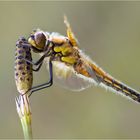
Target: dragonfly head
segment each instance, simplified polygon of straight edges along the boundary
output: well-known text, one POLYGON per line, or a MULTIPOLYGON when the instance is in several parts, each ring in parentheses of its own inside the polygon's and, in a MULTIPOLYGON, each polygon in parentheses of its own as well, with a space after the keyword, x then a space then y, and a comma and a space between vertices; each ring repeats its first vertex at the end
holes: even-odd
POLYGON ((31 34, 28 40, 28 41, 32 46, 32 50, 37 53, 42 52, 43 52, 43 51, 45 47, 47 39, 48 41, 48 36, 49 35, 45 34, 46 33, 38 29, 36 30, 34 30, 31 34))

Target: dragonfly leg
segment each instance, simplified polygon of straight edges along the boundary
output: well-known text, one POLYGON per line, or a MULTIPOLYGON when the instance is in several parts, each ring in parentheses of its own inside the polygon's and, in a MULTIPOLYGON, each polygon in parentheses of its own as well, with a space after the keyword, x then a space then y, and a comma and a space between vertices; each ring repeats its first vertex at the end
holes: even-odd
POLYGON ((42 63, 42 62, 46 56, 46 54, 45 54, 39 58, 36 62, 28 61, 26 58, 25 60, 33 65, 37 65, 36 66, 42 63))
POLYGON ((43 84, 37 85, 39 86, 32 87, 32 89, 30 91, 29 98, 32 94, 32 93, 37 91, 40 90, 47 88, 51 86, 52 86, 53 82, 53 68, 51 60, 49 62, 49 73, 50 77, 49 81, 43 84))
POLYGON ((39 64, 36 68, 32 68, 32 70, 36 72, 39 71, 43 63, 43 62, 39 64))
POLYGON ((37 71, 35 72, 39 71, 43 63, 44 58, 48 56, 45 54, 39 58, 36 62, 31 61, 25 58, 22 59, 29 63, 33 65, 34 66, 36 66, 36 68, 33 68, 33 71, 37 71))
POLYGON ((39 71, 39 70, 41 67, 43 63, 44 58, 49 56, 48 52, 49 54, 49 50, 46 50, 48 51, 44 51, 46 52, 35 62, 29 60, 25 58, 23 58, 25 61, 35 66, 38 66, 35 68, 33 68, 33 71, 39 71))

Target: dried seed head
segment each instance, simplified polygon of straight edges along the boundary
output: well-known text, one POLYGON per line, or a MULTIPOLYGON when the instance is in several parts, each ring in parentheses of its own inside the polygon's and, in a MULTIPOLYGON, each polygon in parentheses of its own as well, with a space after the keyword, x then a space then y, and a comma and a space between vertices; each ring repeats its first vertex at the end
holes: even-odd
POLYGON ((15 56, 15 80, 18 92, 22 94, 24 94, 30 90, 32 86, 33 77, 32 72, 32 64, 29 64, 31 63, 25 61, 24 58, 30 61, 32 61, 32 58, 30 50, 30 45, 25 38, 21 38, 17 41, 16 45, 15 56))

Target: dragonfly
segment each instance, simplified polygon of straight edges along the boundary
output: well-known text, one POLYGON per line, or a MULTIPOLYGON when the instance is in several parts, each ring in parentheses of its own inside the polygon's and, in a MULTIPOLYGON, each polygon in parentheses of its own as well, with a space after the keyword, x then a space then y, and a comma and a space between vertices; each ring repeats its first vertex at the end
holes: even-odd
POLYGON ((64 17, 64 22, 66 26, 66 36, 60 34, 56 32, 46 32, 40 29, 37 29, 33 31, 30 35, 28 39, 28 42, 31 47, 32 52, 40 54, 40 57, 36 62, 25 59, 28 62, 35 66, 37 72, 41 67, 42 63, 45 62, 46 64, 47 69, 49 70, 49 74, 50 78, 49 79, 46 83, 42 84, 36 86, 31 88, 31 94, 39 90, 52 86, 54 81, 58 83, 64 87, 74 91, 80 91, 85 89, 93 85, 95 85, 103 87, 112 91, 116 93, 124 96, 138 103, 140 102, 140 93, 132 88, 128 86, 116 79, 106 72, 93 61, 85 54, 83 52, 80 48, 79 42, 78 42, 66 17, 64 17))

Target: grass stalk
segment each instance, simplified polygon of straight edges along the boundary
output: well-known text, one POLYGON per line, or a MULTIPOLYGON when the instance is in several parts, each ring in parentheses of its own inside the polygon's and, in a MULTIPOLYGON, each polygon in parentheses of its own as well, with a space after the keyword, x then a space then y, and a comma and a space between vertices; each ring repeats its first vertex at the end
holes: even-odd
POLYGON ((19 97, 16 97, 16 102, 17 112, 19 116, 21 123, 24 135, 24 139, 26 139, 30 140, 34 137, 32 137, 32 133, 31 118, 31 113, 30 108, 29 99, 27 94, 23 95, 19 95, 19 97))

